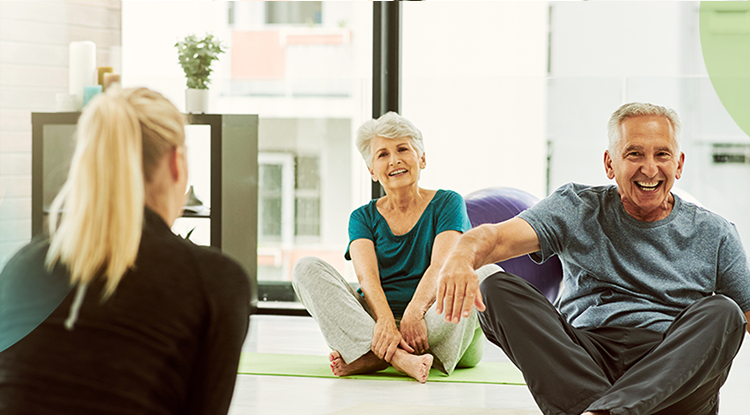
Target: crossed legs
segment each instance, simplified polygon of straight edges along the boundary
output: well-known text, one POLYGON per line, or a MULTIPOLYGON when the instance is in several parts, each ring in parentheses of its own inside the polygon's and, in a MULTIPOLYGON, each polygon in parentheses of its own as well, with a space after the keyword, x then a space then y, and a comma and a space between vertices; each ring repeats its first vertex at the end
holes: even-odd
MULTIPOLYGON (((332 266, 324 261, 313 257, 305 257, 295 264, 292 281, 295 291, 303 304, 319 325, 326 341, 333 351, 329 357, 333 373, 338 376, 375 372, 386 368, 390 365, 370 351, 375 322, 366 302, 332 266)), ((398 349, 391 362, 394 368, 422 382, 426 381, 432 365, 449 375, 455 367, 466 367, 476 365, 483 355, 484 341, 475 311, 469 319, 465 319, 458 325, 447 323, 434 310, 434 304, 425 316, 430 347, 426 354, 417 355, 398 349)), ((494 264, 480 268, 477 273, 480 280, 501 269, 494 264)))
POLYGON ((432 354, 414 355, 399 348, 389 363, 379 358, 370 350, 375 322, 365 301, 331 265, 317 258, 305 257, 295 264, 292 281, 294 289, 301 301, 320 327, 324 337, 332 351, 329 356, 332 372, 337 376, 343 376, 373 372, 385 369, 391 364, 399 371, 423 383, 427 380, 433 360, 432 354))
POLYGON ((718 389, 726 380, 731 362, 738 350, 744 335, 745 319, 735 302, 721 295, 704 298, 682 312, 664 334, 648 330, 617 327, 584 330, 571 327, 538 290, 520 278, 506 273, 498 273, 486 279, 481 286, 487 310, 478 317, 488 339, 502 349, 523 373, 529 388, 541 410, 548 415, 576 415, 585 412, 619 415, 630 414, 656 414, 705 415, 715 413, 718 389))

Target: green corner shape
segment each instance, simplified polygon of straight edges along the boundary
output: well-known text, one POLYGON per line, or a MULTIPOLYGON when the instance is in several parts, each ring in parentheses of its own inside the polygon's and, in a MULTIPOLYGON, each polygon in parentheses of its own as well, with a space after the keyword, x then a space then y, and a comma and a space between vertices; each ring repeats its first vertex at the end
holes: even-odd
POLYGON ((724 107, 736 123, 746 134, 750 135, 750 1, 702 1, 700 5, 700 39, 704 62, 712 85, 724 107))

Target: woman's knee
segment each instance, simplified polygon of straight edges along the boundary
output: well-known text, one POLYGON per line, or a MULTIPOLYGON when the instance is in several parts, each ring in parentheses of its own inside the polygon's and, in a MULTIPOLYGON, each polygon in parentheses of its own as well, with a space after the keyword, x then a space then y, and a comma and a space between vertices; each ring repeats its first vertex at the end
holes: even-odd
POLYGON ((478 327, 475 331, 473 339, 465 352, 455 367, 466 368, 476 366, 482 359, 485 347, 485 337, 482 329, 478 327))
POLYGON ((475 271, 479 279, 480 283, 489 276, 499 272, 503 272, 504 270, 503 268, 494 263, 492 264, 484 265, 475 271))
POLYGON ((321 259, 316 257, 308 256, 309 257, 304 257, 297 261, 294 266, 292 272, 292 282, 294 286, 305 285, 309 283, 324 270, 327 264, 321 259))

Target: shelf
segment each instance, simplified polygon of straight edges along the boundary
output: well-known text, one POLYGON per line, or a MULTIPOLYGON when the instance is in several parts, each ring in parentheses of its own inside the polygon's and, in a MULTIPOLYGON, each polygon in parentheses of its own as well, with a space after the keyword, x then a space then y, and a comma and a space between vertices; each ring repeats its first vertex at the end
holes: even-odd
MULTIPOLYGON (((243 114, 184 114, 189 125, 205 125, 205 136, 210 142, 210 151, 205 157, 210 167, 210 208, 200 212, 184 212, 182 218, 210 219, 210 245, 221 250, 240 264, 249 275, 252 301, 251 307, 255 312, 257 305, 257 220, 258 186, 258 116, 243 114)), ((32 113, 32 236, 43 233, 49 205, 59 191, 66 179, 75 144, 74 134, 80 113, 32 113)))
MULTIPOLYGON (((204 218, 211 219, 211 214, 210 209, 206 209, 206 210, 201 212, 183 211, 183 212, 181 217, 188 218, 204 218)), ((50 211, 50 207, 44 207, 42 210, 43 214, 49 215, 50 211)), ((65 211, 63 208, 61 211, 61 213, 65 211)))
POLYGON ((210 219, 211 218, 211 214, 210 210, 206 210, 208 211, 197 212, 187 211, 183 211, 182 216, 180 217, 189 218, 206 218, 210 219))
POLYGON ((256 314, 277 315, 302 316, 310 316, 309 312, 304 307, 301 303, 297 302, 277 301, 258 301, 256 314))

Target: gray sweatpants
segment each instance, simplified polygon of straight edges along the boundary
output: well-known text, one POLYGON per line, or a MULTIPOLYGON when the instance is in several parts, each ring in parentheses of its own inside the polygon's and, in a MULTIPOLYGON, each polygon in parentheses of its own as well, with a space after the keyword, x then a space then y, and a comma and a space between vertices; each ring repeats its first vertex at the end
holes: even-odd
MULTIPOLYGON (((318 324, 329 347, 339 352, 343 359, 348 364, 356 360, 371 350, 375 320, 364 298, 353 289, 334 267, 319 258, 305 256, 294 265, 292 283, 295 291, 300 300, 318 324)), ((444 315, 437 315, 434 303, 424 316, 427 328, 429 348, 427 352, 434 356, 433 367, 450 375, 456 367, 473 367, 481 360, 484 350, 484 337, 478 322, 477 313, 474 308, 469 317, 456 324, 445 322, 444 315)), ((488 276, 502 270, 499 266, 492 264, 483 267, 476 271, 480 282, 488 276)))

